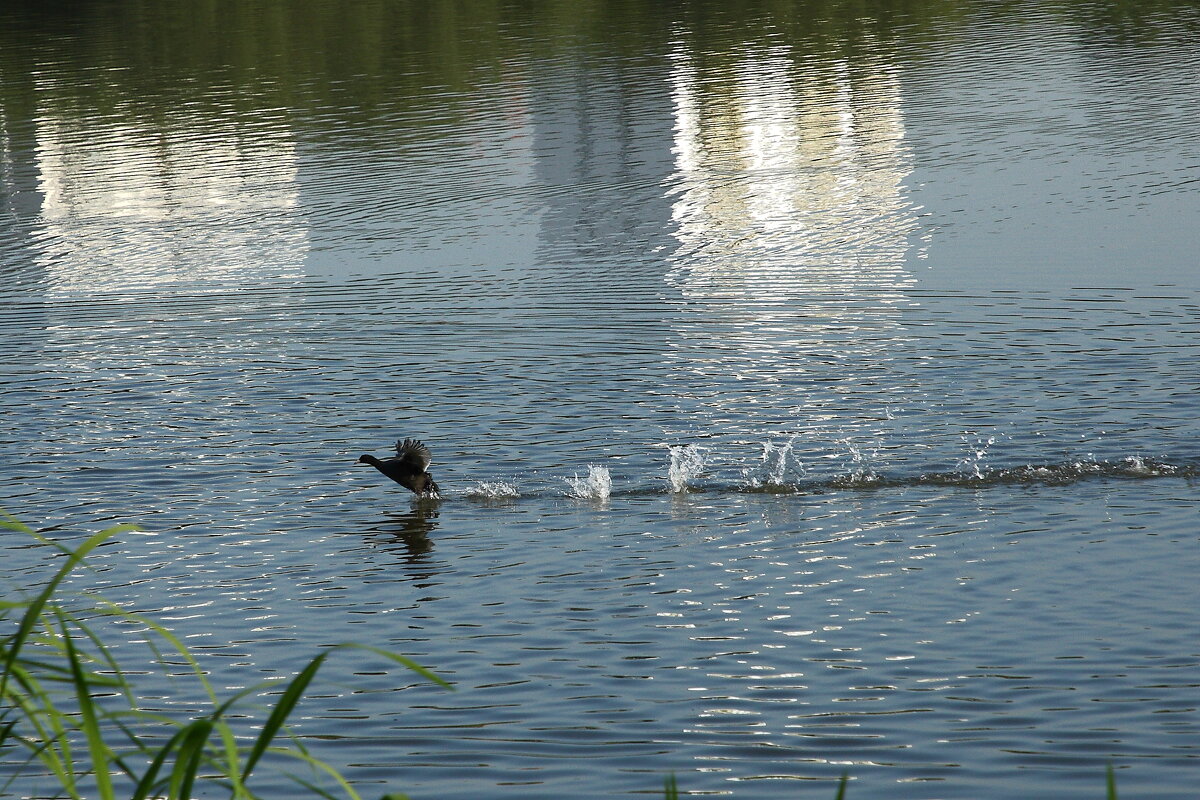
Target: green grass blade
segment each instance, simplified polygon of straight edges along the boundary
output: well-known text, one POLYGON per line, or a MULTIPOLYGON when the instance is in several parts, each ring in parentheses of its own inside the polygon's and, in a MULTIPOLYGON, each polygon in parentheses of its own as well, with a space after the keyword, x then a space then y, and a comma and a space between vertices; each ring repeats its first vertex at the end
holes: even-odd
POLYGON ((835 800, 845 800, 845 794, 849 778, 848 773, 843 773, 839 783, 839 785, 835 800))
POLYGON ((135 702, 132 690, 125 678, 124 672, 109 649, 95 633, 75 616, 71 614, 70 619, 78 630, 84 634, 91 642, 99 659, 113 675, 98 675, 93 672, 89 677, 89 683, 94 686, 101 685, 118 690, 127 700, 130 707, 134 706, 135 702))
POLYGON ((1117 793, 1114 769, 1111 763, 1107 765, 1106 776, 1107 800, 1117 800, 1117 793))
POLYGON ((679 796, 679 792, 676 777, 672 772, 665 780, 664 793, 665 800, 678 800, 679 796))
POLYGON ((109 767, 112 754, 103 739, 95 707, 91 697, 91 687, 86 679, 66 621, 60 613, 59 619, 82 718, 82 726, 87 740, 99 796, 104 800, 115 800, 109 767))
POLYGON ((289 775, 290 779, 304 788, 313 795, 318 797, 325 798, 325 800, 337 800, 334 795, 318 786, 314 782, 307 780, 295 775, 289 775))
POLYGON ((138 781, 132 794, 130 800, 144 800, 156 791, 156 781, 163 765, 171 753, 188 734, 191 729, 190 725, 179 730, 161 747, 156 751, 149 765, 138 781))
POLYGON ((317 656, 292 680, 272 711, 250 751, 240 780, 244 783, 294 708, 301 698, 322 664, 331 651, 327 651, 317 656))
POLYGON ((3 675, 0 679, 0 695, 3 695, 11 667, 32 631, 41 618, 46 605, 58 586, 89 552, 112 535, 112 529, 107 529, 89 537, 85 542, 69 554, 66 561, 38 596, 30 601, 16 632, 4 643, 7 650, 3 667, 3 675))
POLYGON ((16 724, 16 720, 13 720, 0 725, 0 748, 2 748, 10 737, 12 733, 12 731, 16 724))
POLYGON ((240 764, 240 752, 232 728, 224 722, 214 719, 219 731, 222 744, 222 753, 224 760, 223 772, 231 780, 231 798, 241 798, 251 795, 242 783, 242 770, 240 764))
POLYGON ((207 739, 214 725, 208 720, 196 720, 181 731, 184 735, 181 740, 170 782, 169 798, 179 798, 179 800, 190 800, 193 785, 203 757, 207 739))
POLYGON ((450 690, 454 690, 453 685, 410 659, 384 649, 368 645, 353 643, 338 644, 334 649, 360 649, 374 653, 400 664, 430 681, 450 690))
POLYGON ((5 510, 0 507, 0 526, 9 529, 37 536, 36 532, 31 528, 20 521, 5 510))
POLYGON ((66 734, 65 715, 56 708, 51 697, 40 685, 34 676, 27 674, 18 664, 11 673, 16 676, 15 685, 20 691, 13 689, 14 683, 10 683, 1 698, 19 710, 18 721, 32 728, 31 736, 15 734, 14 738, 29 750, 31 760, 35 758, 54 774, 61 785, 71 797, 78 797, 75 787, 73 763, 70 741, 66 734))

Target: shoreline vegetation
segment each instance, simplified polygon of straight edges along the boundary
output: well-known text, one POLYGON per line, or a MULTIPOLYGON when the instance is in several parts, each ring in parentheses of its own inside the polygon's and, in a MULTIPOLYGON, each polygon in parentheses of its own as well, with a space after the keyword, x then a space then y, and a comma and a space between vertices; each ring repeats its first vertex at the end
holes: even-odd
MULTIPOLYGON (((439 686, 453 691, 453 685, 410 659, 381 648, 353 643, 332 645, 310 660, 292 679, 268 679, 220 700, 197 660, 172 632, 146 615, 129 612, 97 596, 65 594, 59 586, 101 543, 138 527, 126 523, 105 528, 74 547, 44 536, 0 509, 0 528, 25 534, 65 559, 51 577, 30 598, 0 600, 0 668, 0 755, 7 767, 0 774, 0 796, 4 796, 15 781, 37 777, 56 782, 61 797, 101 800, 167 798, 191 798, 196 784, 227 789, 233 800, 259 798, 247 784, 266 755, 275 763, 298 762, 306 775, 276 770, 315 797, 334 798, 334 787, 353 800, 362 797, 337 769, 313 755, 285 724, 328 657, 340 649, 364 650, 393 662, 439 686), (132 672, 123 670, 109 645, 97 634, 95 620, 112 619, 137 627, 158 666, 165 670, 181 663, 209 701, 210 711, 184 719, 140 707, 132 672), (253 698, 275 701, 263 723, 250 733, 235 728, 234 721, 246 718, 243 702, 253 698), (26 760, 13 766, 22 750, 26 760)), ((682 797, 675 775, 665 778, 664 798, 672 800, 682 797)), ((1106 800, 1118 800, 1112 764, 1106 772, 1106 800)), ((845 800, 850 775, 842 775, 834 800, 845 800)), ((380 800, 404 800, 408 795, 389 792, 380 800)))
MULTIPOLYGON (((199 785, 226 788, 235 799, 259 797, 248 783, 264 759, 274 763, 299 762, 304 774, 274 770, 314 796, 332 798, 334 787, 345 797, 360 800, 359 794, 338 770, 310 753, 300 738, 289 731, 285 724, 327 658, 338 650, 366 650, 449 690, 451 684, 409 659, 381 648, 351 643, 336 644, 322 651, 290 680, 266 680, 221 699, 196 659, 172 632, 146 615, 129 612, 97 596, 64 594, 59 586, 102 542, 137 527, 123 524, 106 528, 73 547, 43 536, 1 510, 0 527, 25 534, 64 557, 60 567, 30 598, 0 600, 0 622, 5 626, 0 648, 0 753, 6 766, 0 777, 0 796, 21 778, 54 781, 58 797, 105 799, 190 798, 199 785), (101 620, 118 621, 136 630, 161 670, 183 666, 188 677, 207 699, 208 711, 185 719, 140 707, 134 672, 125 670, 97 631, 101 620), (265 721, 248 733, 244 728, 247 702, 271 702, 265 721)), ((389 793, 384 800, 399 800, 406 795, 389 793)))

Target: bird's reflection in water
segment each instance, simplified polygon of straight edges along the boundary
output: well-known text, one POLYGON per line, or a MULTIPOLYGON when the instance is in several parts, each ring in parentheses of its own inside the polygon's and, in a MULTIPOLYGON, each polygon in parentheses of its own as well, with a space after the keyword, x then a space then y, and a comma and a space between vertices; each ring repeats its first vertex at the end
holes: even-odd
POLYGON ((434 548, 430 535, 438 526, 439 504, 436 500, 427 500, 423 499, 414 502, 407 512, 389 515, 386 519, 369 529, 368 535, 377 544, 386 549, 403 553, 404 560, 409 563, 415 565, 429 560, 427 554, 434 548))

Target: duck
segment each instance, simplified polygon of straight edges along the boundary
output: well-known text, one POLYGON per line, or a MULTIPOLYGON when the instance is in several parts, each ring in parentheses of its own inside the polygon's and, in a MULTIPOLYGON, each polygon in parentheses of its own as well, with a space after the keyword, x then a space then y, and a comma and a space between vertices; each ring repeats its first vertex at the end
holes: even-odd
POLYGON ((419 440, 407 438, 396 443, 396 456, 380 459, 370 454, 362 454, 357 462, 369 464, 387 477, 412 491, 419 497, 439 497, 439 488, 427 470, 431 460, 431 453, 428 447, 419 440))

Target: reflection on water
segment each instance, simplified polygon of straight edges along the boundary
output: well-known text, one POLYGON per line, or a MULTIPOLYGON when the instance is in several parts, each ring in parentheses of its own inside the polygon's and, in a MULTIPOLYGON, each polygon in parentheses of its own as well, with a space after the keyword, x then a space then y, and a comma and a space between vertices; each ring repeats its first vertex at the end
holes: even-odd
MULTIPOLYGON (((164 612, 223 686, 296 671, 313 651, 347 639, 396 648, 457 682, 452 694, 358 664, 353 686, 322 689, 297 727, 366 789, 440 798, 645 795, 675 771, 683 788, 716 795, 793 798, 801 781, 835 781, 849 767, 859 796, 1094 798, 1106 762, 1115 762, 1131 795, 1187 794, 1197 759, 1195 543, 1200 431, 1194 401, 1198 300, 1191 277, 1171 287, 1155 253, 1193 253, 1197 130, 1186 53, 1198 29, 1191 4, 1163 2, 1119 22, 1090 3, 888 2, 823 6, 782 2, 333 3, 328 0, 144 5, 98 0, 48 15, 32 4, 0 6, 0 502, 33 524, 69 531, 134 518, 147 529, 103 547, 73 587, 104 590, 129 607, 164 612), (357 471, 356 455, 411 435, 435 446, 444 502, 424 504, 357 471), (1053 209, 1043 237, 1129 287, 1085 290, 995 245, 1053 209), (1111 230, 1126 256, 1087 244, 1123 209, 1137 214, 1111 230), (986 291, 946 290, 960 272, 986 283, 986 291)), ((20 585, 42 565, 35 549, 1 540, 0 574, 20 585)), ((163 685, 150 687, 168 709, 191 709, 163 685)))
POLYGON ((408 512, 391 516, 369 530, 366 535, 369 539, 390 550, 396 550, 398 545, 403 548, 404 560, 411 565, 416 565, 427 561, 427 554, 435 547, 430 536, 438 527, 439 508, 437 503, 419 500, 413 502, 412 508, 408 512))
MULTIPOLYGON (((898 404, 908 398, 884 385, 874 385, 869 408, 846 404, 846 396, 870 386, 893 353, 905 345, 898 318, 913 302, 905 293, 915 282, 907 267, 917 215, 903 188, 912 158, 905 141, 898 69, 881 55, 857 60, 800 54, 786 46, 741 49, 709 67, 683 38, 673 48, 670 76, 676 123, 673 221, 678 242, 668 279, 695 308, 681 315, 670 355, 701 382, 721 388, 701 399, 689 392, 677 399, 683 408, 699 407, 701 416, 692 420, 692 436, 723 430, 791 435, 827 421, 825 434, 838 439, 852 432, 855 422, 848 410, 882 417, 884 403, 898 404)), ((764 465, 766 476, 748 475, 751 485, 782 483, 789 464, 764 465)), ((785 458, 783 445, 766 444, 763 460, 785 458)))
POLYGON ((850 289, 892 292, 912 281, 904 267, 916 218, 902 185, 911 167, 904 136, 898 68, 882 59, 855 62, 811 56, 802 59, 789 47, 745 50, 715 71, 707 71, 683 40, 672 54, 671 82, 675 109, 676 199, 673 212, 680 244, 675 274, 689 296, 720 296, 723 290, 738 296, 778 300, 820 292, 838 293, 850 289))
POLYGON ((118 108, 109 119, 78 118, 73 110, 56 106, 52 84, 36 87, 46 100, 38 110, 36 162, 43 205, 32 238, 39 252, 37 262, 45 271, 47 292, 62 295, 97 292, 129 292, 182 284, 187 286, 296 277, 302 273, 308 244, 305 224, 298 213, 297 158, 295 142, 281 121, 259 113, 251 124, 240 123, 231 111, 230 119, 214 119, 211 114, 174 110, 167 121, 142 119, 133 108, 118 108))

